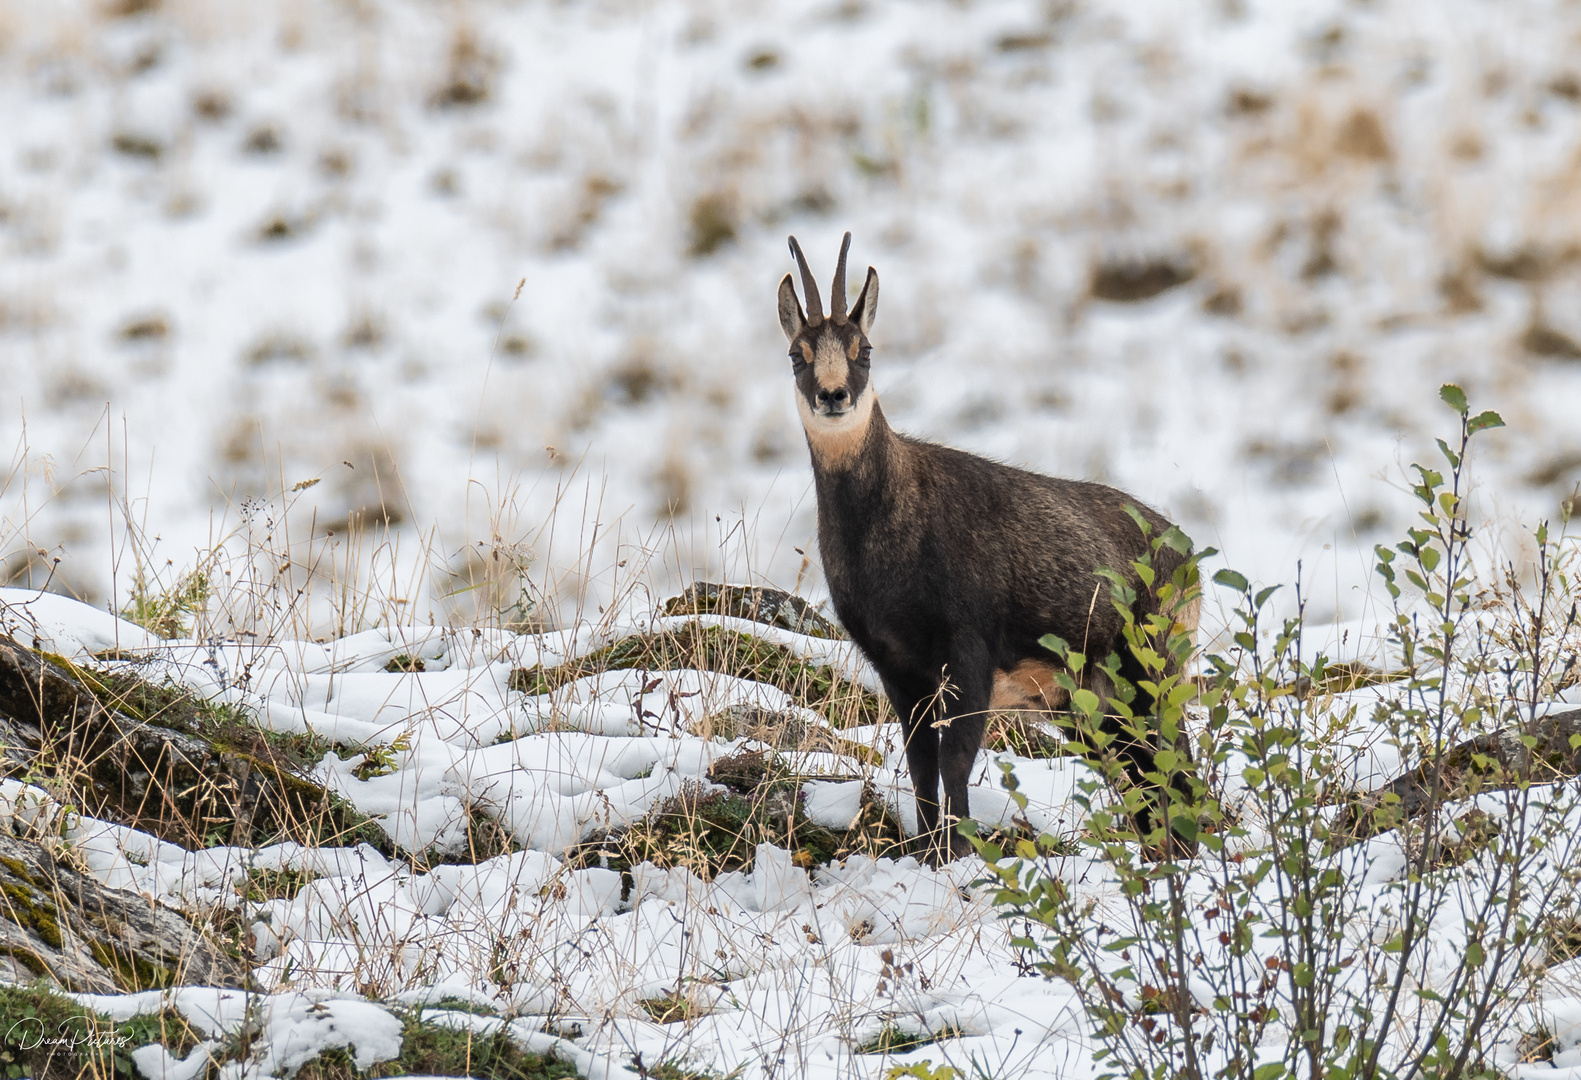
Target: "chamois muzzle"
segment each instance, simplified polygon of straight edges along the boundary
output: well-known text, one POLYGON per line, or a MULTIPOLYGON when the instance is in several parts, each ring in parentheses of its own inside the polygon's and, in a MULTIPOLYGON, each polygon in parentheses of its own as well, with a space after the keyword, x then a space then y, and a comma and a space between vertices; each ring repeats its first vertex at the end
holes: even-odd
POLYGON ((850 392, 844 386, 833 390, 821 389, 817 392, 816 401, 816 410, 819 415, 834 417, 843 415, 853 408, 850 392))

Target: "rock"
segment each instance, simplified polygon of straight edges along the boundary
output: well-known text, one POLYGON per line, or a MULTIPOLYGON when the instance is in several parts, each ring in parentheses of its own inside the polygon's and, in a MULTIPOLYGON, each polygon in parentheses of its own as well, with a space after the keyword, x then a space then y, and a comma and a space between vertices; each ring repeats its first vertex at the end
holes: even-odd
POLYGON ((802 598, 777 589, 701 582, 695 582, 680 595, 665 602, 662 611, 665 616, 711 614, 723 615, 774 626, 811 637, 843 641, 847 637, 839 627, 802 598))
POLYGON ((40 978, 73 992, 118 993, 180 985, 243 987, 246 968, 238 958, 175 911, 142 894, 105 887, 37 843, 0 833, 0 980, 22 985, 40 978))

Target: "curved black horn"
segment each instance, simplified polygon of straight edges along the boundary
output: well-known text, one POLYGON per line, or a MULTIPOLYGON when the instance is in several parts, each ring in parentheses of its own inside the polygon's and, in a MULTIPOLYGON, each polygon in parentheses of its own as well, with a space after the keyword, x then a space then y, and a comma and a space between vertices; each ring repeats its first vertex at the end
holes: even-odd
POLYGON ((809 323, 816 323, 822 320, 823 316, 821 301, 817 285, 801 249, 793 235, 789 239, 790 249, 798 265, 803 284, 807 309, 807 319, 809 323))
POLYGON ((844 235, 835 274, 831 288, 831 313, 836 322, 843 323, 846 317, 846 261, 852 235, 848 230, 844 235))

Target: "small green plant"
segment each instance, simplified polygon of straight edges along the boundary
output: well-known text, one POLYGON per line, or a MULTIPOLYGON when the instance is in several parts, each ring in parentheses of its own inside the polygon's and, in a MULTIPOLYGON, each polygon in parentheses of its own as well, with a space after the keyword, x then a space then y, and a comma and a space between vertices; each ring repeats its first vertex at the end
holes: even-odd
POLYGON ((668 1024, 689 1021, 707 1011, 698 1007, 698 1003, 684 993, 666 993, 654 997, 641 999, 638 1003, 653 1021, 659 1024, 668 1024))
POLYGON ((895 855, 905 850, 905 838, 898 822, 875 791, 865 789, 858 814, 847 830, 830 829, 807 819, 799 788, 809 778, 791 772, 770 753, 739 755, 739 759, 755 758, 757 773, 738 760, 742 767, 714 773, 715 780, 740 788, 724 793, 689 784, 673 797, 656 805, 641 822, 583 848, 583 859, 597 857, 604 866, 625 871, 645 861, 662 868, 683 865, 707 880, 725 870, 751 870, 759 843, 770 843, 790 850, 794 864, 807 869, 855 854, 895 855))
POLYGON ((393 657, 386 665, 384 671, 394 673, 420 673, 426 670, 425 661, 420 657, 415 657, 404 654, 393 657))
POLYGON ((907 1053, 926 1045, 930 1045, 944 1039, 960 1037, 962 1033, 959 1029, 946 1026, 935 1031, 909 1031, 893 1023, 888 1023, 872 1038, 863 1044, 857 1051, 862 1054, 896 1054, 907 1053))
POLYGON ((148 1043, 159 1041, 176 1052, 184 1053, 201 1042, 201 1035, 172 1009, 118 1023, 99 1015, 41 981, 31 986, 0 986, 0 1079, 9 1080, 129 1080, 139 1075, 130 1058, 131 1052, 148 1043))
POLYGON ((645 1064, 643 1055, 639 1052, 633 1055, 630 1068, 640 1080, 735 1080, 747 1070, 745 1064, 726 1074, 713 1070, 699 1067, 684 1058, 667 1060, 652 1066, 645 1064))
POLYGON ((155 1042, 161 1045, 173 1056, 184 1057, 205 1040, 204 1034, 189 1023, 179 1011, 167 1008, 157 1012, 140 1015, 120 1024, 115 1031, 116 1038, 112 1041, 111 1050, 116 1075, 130 1077, 141 1075, 131 1061, 130 1052, 155 1042))
POLYGON ((885 1074, 885 1080, 902 1080, 902 1078, 916 1078, 916 1080, 957 1080, 961 1075, 959 1071, 948 1065, 934 1066, 931 1060, 909 1064, 892 1066, 885 1074))
POLYGON ((121 617, 142 627, 161 638, 179 638, 187 635, 189 618, 207 611, 210 593, 210 584, 207 572, 202 567, 180 575, 169 588, 161 588, 157 579, 151 578, 143 565, 139 562, 128 603, 121 609, 121 617))
POLYGON ((250 903, 261 903, 276 899, 292 900, 304 886, 316 879, 318 875, 312 871, 295 869, 274 869, 256 867, 249 869, 245 880, 234 885, 236 893, 250 903))
POLYGON ((365 749, 362 761, 352 769, 353 775, 363 781, 392 774, 398 769, 398 757, 410 750, 410 733, 403 733, 388 744, 377 744, 365 749))
POLYGON ((314 732, 280 732, 259 726, 255 717, 244 708, 228 703, 195 699, 195 731, 219 747, 245 753, 298 773, 305 773, 331 750, 330 742, 314 732))

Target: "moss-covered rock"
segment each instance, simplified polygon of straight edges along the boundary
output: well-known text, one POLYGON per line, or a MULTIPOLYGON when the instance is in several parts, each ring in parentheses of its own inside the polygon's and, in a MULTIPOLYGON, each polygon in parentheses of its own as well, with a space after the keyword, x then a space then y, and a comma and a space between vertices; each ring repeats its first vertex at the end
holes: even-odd
POLYGON ((93 815, 137 828, 190 849, 225 844, 256 846, 286 841, 314 844, 370 844, 390 855, 394 850, 383 830, 341 799, 301 775, 301 747, 271 739, 232 710, 212 708, 178 688, 156 685, 127 672, 96 672, 0 636, 0 715, 9 718, 11 732, 30 753, 29 770, 69 788, 68 800, 93 815))
POLYGON ((70 991, 107 993, 136 991, 185 984, 237 987, 243 985, 244 968, 224 945, 171 909, 142 894, 108 888, 40 844, 0 833, 0 981, 23 983, 41 978, 70 991))
POLYGON ((664 616, 712 614, 733 617, 777 627, 811 637, 834 640, 845 640, 846 636, 840 628, 804 599, 784 591, 770 588, 696 582, 679 595, 666 601, 660 610, 664 616))

